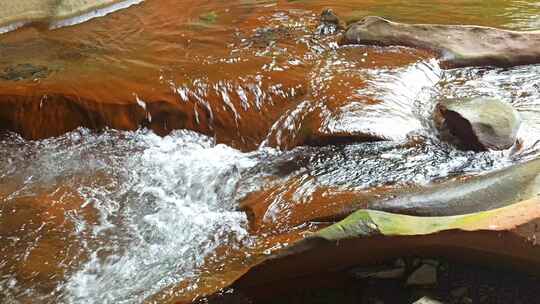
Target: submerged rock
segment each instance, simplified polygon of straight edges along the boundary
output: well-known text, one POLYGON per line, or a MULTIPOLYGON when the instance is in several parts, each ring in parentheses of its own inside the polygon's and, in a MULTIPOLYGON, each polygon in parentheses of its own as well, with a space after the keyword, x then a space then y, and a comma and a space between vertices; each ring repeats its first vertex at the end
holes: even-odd
POLYGON ((0 79, 7 80, 15 81, 28 79, 32 80, 39 79, 47 77, 50 73, 50 71, 47 67, 43 66, 38 66, 31 64, 18 64, 6 68, 0 72, 0 79))
POLYGON ((431 50, 439 54, 447 67, 480 66, 487 66, 491 65, 505 67, 528 64, 540 63, 540 31, 523 32, 505 30, 487 27, 466 25, 447 25, 407 24, 394 22, 375 16, 368 16, 348 28, 342 40, 342 44, 362 44, 387 46, 394 45, 406 46, 431 50))
POLYGON ((460 147, 469 150, 479 151, 491 149, 494 150, 501 150, 509 148, 517 141, 517 135, 521 122, 518 112, 510 105, 497 99, 487 98, 473 98, 464 100, 450 100, 439 103, 435 115, 436 124, 444 137, 450 138, 449 133, 456 138, 460 147))

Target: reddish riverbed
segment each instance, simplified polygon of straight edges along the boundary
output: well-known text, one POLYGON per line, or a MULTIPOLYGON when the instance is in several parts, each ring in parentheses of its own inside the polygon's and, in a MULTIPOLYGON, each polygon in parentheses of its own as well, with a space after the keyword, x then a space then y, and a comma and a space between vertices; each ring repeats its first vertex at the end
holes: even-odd
POLYGON ((186 301, 212 293, 229 284, 268 253, 302 237, 304 232, 326 225, 315 220, 331 218, 339 210, 357 208, 396 189, 464 175, 481 174, 537 154, 540 66, 529 66, 510 69, 468 69, 443 71, 430 53, 401 47, 337 46, 338 35, 317 35, 319 13, 328 6, 349 23, 369 14, 414 23, 474 24, 521 30, 539 30, 540 3, 533 1, 386 1, 147 0, 141 4, 79 25, 52 30, 36 24, 0 36, 0 299, 1 303, 164 303, 186 301), (437 97, 468 96, 480 93, 510 101, 523 115, 522 150, 479 153, 462 152, 442 144, 433 135, 429 114, 437 97), (374 137, 388 141, 364 144, 358 143, 374 137))

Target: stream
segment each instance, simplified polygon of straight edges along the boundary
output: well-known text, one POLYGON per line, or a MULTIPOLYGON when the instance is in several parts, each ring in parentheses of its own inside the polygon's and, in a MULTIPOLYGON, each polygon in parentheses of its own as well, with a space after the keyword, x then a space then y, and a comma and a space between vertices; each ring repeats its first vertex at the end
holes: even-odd
MULTIPOLYGON (((122 10, 76 25, 47 29, 29 26, 0 35, 0 71, 21 64, 43 67, 43 76, 14 81, 0 77, 1 96, 33 95, 42 99, 38 112, 63 103, 50 96, 79 96, 79 107, 51 108, 58 119, 34 119, 23 112, 14 115, 25 122, 27 133, 4 131, 0 113, 0 303, 183 303, 225 287, 251 262, 319 227, 332 209, 371 195, 383 197, 387 191, 456 178, 480 175, 534 158, 540 153, 540 64, 507 68, 467 68, 444 70, 430 54, 403 47, 338 46, 336 35, 317 34, 318 16, 324 7, 332 7, 338 15, 351 19, 373 14, 401 22, 487 25, 518 30, 540 30, 540 1, 386 1, 147 0, 122 10), (431 116, 438 99, 476 96, 496 97, 515 106, 523 120, 518 136, 522 145, 502 151, 476 152, 459 150, 439 140, 431 116), (85 123, 77 124, 77 109, 85 120, 84 112, 113 117, 125 130, 105 127, 95 130, 85 123), (133 111, 143 111, 144 126, 133 131, 128 119, 133 111), (162 120, 171 104, 179 108, 179 117, 162 120), (259 218, 244 210, 250 203, 264 209, 259 218), (381 137, 383 141, 364 141, 365 136, 381 137), (125 106, 137 109, 113 112, 125 106), (179 122, 172 127, 161 121, 179 122)), ((8 114, 9 103, 0 110, 8 114)))

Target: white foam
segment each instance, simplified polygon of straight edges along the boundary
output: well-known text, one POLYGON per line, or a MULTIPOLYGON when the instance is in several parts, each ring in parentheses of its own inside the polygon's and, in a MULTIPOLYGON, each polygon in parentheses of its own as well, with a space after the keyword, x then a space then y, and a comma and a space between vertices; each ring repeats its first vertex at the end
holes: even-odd
POLYGON ((0 27, 0 34, 3 34, 8 32, 13 31, 17 29, 22 27, 27 24, 27 22, 21 21, 20 22, 16 22, 8 25, 6 26, 0 27))
MULTIPOLYGON (((28 142, 17 136, 4 140, 0 138, 0 190, 7 180, 17 185, 10 195, 22 197, 51 192, 68 184, 85 200, 80 210, 94 210, 97 214, 95 221, 76 211, 65 215, 75 226, 72 236, 78 241, 66 238, 65 247, 75 246, 86 257, 81 265, 73 264, 77 259, 65 258, 66 279, 53 293, 41 294, 38 288, 30 290, 10 277, 0 275, 0 293, 15 299, 23 293, 33 299, 42 299, 48 303, 143 303, 149 296, 159 296, 185 280, 197 280, 206 261, 221 262, 228 256, 216 254, 216 248, 223 246, 231 249, 249 246, 252 240, 247 231, 248 225, 245 213, 237 210, 237 203, 243 192, 238 190, 247 171, 259 163, 258 152, 244 153, 224 145, 216 145, 212 138, 190 131, 174 131, 169 136, 161 137, 147 130, 131 132, 108 131, 96 135, 82 128, 65 135, 36 142, 28 142)), ((11 273, 7 264, 0 261, 0 273, 11 273)), ((252 181, 247 185, 251 190, 258 181, 252 181)), ((187 288, 196 288, 195 284, 188 284, 187 288)))
POLYGON ((65 296, 68 303, 140 303, 168 286, 175 285, 184 280, 197 277, 198 269, 212 253, 221 245, 238 246, 249 240, 246 215, 236 210, 237 184, 243 171, 258 163, 251 156, 224 145, 215 145, 210 138, 187 131, 177 131, 169 136, 162 138, 152 133, 134 135, 126 144, 138 146, 139 151, 123 156, 124 161, 115 165, 122 171, 117 188, 112 191, 104 187, 93 187, 93 191, 82 191, 82 195, 104 214, 100 221, 102 225, 94 229, 95 238, 101 240, 97 247, 89 248, 91 259, 69 279, 65 286, 65 296))
POLYGON ((93 11, 74 17, 50 23, 49 29, 56 29, 62 27, 70 26, 82 23, 95 18, 102 17, 114 12, 142 3, 145 0, 126 0, 109 6, 93 10, 93 11))

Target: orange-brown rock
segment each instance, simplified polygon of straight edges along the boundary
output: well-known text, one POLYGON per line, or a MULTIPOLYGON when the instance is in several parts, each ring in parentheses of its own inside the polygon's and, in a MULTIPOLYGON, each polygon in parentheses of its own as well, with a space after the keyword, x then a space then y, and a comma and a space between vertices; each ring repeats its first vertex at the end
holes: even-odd
MULTIPOLYGON (((69 214, 77 215, 88 224, 97 224, 97 216, 94 209, 90 206, 82 207, 83 201, 79 195, 67 188, 58 188, 55 193, 14 198, 6 196, 1 197, 0 212, 2 216, 0 223, 0 256, 4 263, 1 268, 4 274, 12 274, 18 283, 18 287, 33 289, 40 294, 51 294, 69 271, 74 270, 86 260, 85 253, 72 218, 68 218, 69 214)), ((34 300, 25 298, 20 290, 17 296, 19 300, 34 300)))

